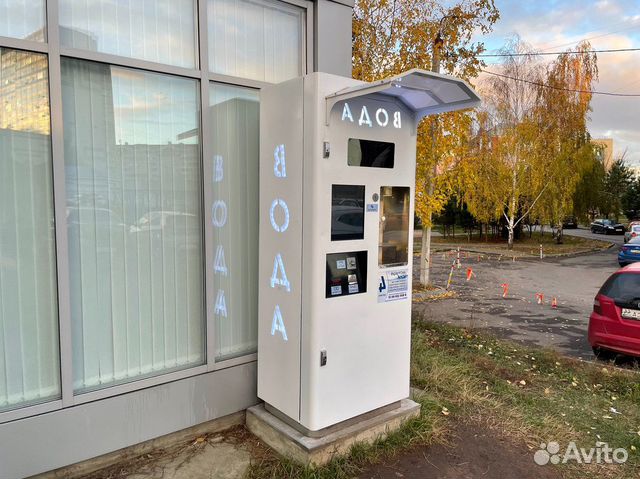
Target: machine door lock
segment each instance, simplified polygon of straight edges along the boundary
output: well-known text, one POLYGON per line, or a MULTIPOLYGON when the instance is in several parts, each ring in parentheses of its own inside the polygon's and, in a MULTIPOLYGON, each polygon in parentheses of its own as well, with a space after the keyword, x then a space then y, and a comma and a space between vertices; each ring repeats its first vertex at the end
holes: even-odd
POLYGON ((328 141, 324 141, 323 144, 323 158, 325 158, 325 159, 330 157, 330 144, 328 141))
POLYGON ((320 365, 321 367, 326 366, 327 362, 327 354, 326 350, 321 350, 320 353, 320 365))

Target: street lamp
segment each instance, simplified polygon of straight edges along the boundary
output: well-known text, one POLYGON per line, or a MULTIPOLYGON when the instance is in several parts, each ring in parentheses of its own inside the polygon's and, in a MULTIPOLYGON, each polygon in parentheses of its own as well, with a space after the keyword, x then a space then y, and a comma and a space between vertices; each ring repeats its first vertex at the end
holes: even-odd
MULTIPOLYGON (((432 215, 430 211, 428 225, 425 230, 423 226, 423 236, 421 244, 421 256, 420 283, 424 286, 428 286, 430 277, 431 239, 432 228, 431 223, 432 215)), ((431 71, 440 74, 440 51, 444 45, 444 41, 442 31, 444 20, 460 17, 452 13, 444 16, 439 20, 437 33, 433 41, 432 52, 432 64, 431 71)), ((432 168, 431 175, 428 180, 427 189, 427 194, 429 198, 433 197, 434 191, 434 179, 437 173, 437 162, 434 160, 432 168)), ((435 156, 436 124, 436 117, 433 118, 430 129, 432 152, 432 156, 435 156)))

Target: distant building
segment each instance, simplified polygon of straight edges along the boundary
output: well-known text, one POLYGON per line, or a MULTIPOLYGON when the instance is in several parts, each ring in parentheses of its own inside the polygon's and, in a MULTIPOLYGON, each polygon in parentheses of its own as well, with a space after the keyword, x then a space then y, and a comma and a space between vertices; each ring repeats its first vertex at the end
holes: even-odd
POLYGON ((26 54, 19 50, 3 49, 0 53, 0 65, 2 65, 2 72, 0 86, 0 130, 8 130, 26 132, 32 132, 46 135, 50 134, 50 122, 48 98, 48 68, 46 56, 37 56, 26 54))
POLYGON ((613 163, 613 139, 609 138, 605 138, 601 139, 592 139, 591 142, 593 144, 596 151, 597 158, 604 164, 605 171, 609 171, 613 163))

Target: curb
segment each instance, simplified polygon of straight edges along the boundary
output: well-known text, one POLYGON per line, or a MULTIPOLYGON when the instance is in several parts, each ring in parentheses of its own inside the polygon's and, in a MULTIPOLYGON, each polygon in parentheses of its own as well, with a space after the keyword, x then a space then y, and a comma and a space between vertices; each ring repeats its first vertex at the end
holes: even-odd
MULTIPOLYGON (((566 253, 559 253, 544 255, 543 260, 548 259, 561 258, 578 257, 608 250, 616 246, 616 243, 608 242, 602 242, 606 244, 600 248, 594 248, 590 250, 566 253)), ((488 256, 497 257, 501 256, 510 260, 514 256, 513 254, 509 255, 509 251, 507 250, 503 253, 499 253, 494 251, 490 252, 480 250, 468 249, 461 246, 455 246, 456 247, 438 248, 431 249, 433 253, 440 253, 454 250, 459 247, 461 252, 466 252, 476 254, 482 254, 488 256)), ((516 260, 524 260, 531 261, 533 260, 540 261, 540 258, 536 256, 526 255, 519 256, 516 256, 516 260)))

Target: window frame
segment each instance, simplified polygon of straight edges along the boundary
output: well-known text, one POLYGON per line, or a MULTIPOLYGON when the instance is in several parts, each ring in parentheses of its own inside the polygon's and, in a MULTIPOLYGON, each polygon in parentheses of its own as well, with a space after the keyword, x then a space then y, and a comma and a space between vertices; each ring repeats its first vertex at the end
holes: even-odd
MULTIPOLYGON (((62 365, 64 354, 62 349, 63 341, 61 334, 60 275, 59 267, 60 263, 60 250, 58 243, 57 227, 53 234, 56 274, 56 282, 55 287, 56 291, 58 334, 59 374, 60 386, 60 396, 41 402, 29 402, 22 405, 18 404, 0 413, 0 424, 22 418, 52 411, 63 407, 64 382, 62 365)), ((23 46, 17 48, 13 46, 16 42, 25 43, 31 46, 35 43, 40 47, 44 46, 38 42, 17 40, 13 38, 0 37, 0 49, 9 49, 27 53, 41 54, 47 57, 48 74, 47 78, 49 91, 48 92, 50 132, 49 136, 51 169, 50 167, 52 186, 52 201, 54 225, 57 224, 59 215, 56 194, 55 176, 56 178, 53 145, 53 127, 51 87, 51 70, 50 57, 47 53, 48 48, 30 49, 23 46), (9 40, 6 46, 3 42, 4 38, 9 40)), ((61 217, 66 220, 66 210, 62 211, 61 217)))
MULTIPOLYGON (((48 58, 49 106, 50 110, 55 234, 61 391, 61 398, 34 405, 21 406, 0 413, 1 424, 183 379, 257 361, 257 352, 223 360, 215 361, 215 330, 213 277, 214 245, 213 226, 207 213, 213 203, 213 184, 206 180, 213 176, 213 164, 208 160, 213 154, 211 123, 206 113, 209 106, 209 91, 212 83, 251 88, 258 90, 271 83, 249 79, 213 73, 209 71, 207 0, 193 0, 196 4, 195 37, 198 68, 191 69, 110 54, 61 46, 59 31, 59 0, 46 0, 45 25, 48 38, 43 42, 0 36, 0 47, 45 54, 48 58), (61 57, 92 61, 122 67, 195 79, 199 81, 200 90, 201 164, 203 200, 203 223, 205 271, 204 275, 206 360, 205 364, 75 395, 73 387, 70 286, 66 209, 66 192, 62 100, 61 57)), ((310 0, 268 0, 302 8, 301 69, 300 75, 313 71, 314 33, 314 3, 310 0)))
MULTIPOLYGON (((305 43, 308 45, 312 43, 313 38, 309 36, 309 32, 313 32, 313 23, 308 22, 312 16, 313 8, 307 6, 305 0, 242 0, 248 3, 252 3, 284 12, 290 11, 294 8, 308 9, 301 17, 301 27, 303 43, 300 49, 300 60, 301 69, 297 74, 302 75, 307 71, 313 71, 313 66, 309 61, 312 56, 312 51, 304 48, 305 43)), ((230 79, 232 82, 236 77, 218 73, 212 73, 209 64, 209 58, 207 57, 207 71, 209 74, 219 78, 218 82, 227 82, 223 79, 230 79)), ((260 80, 245 79, 263 85, 267 85, 271 83, 260 80)), ((206 11, 210 0, 199 0, 206 11)), ((199 29, 206 28, 207 39, 208 41, 208 23, 206 23, 199 29)), ((207 42, 207 55, 209 54, 209 45, 207 42)), ((202 69, 202 57, 200 63, 202 69)), ((204 18, 208 20, 208 16, 204 18)))

